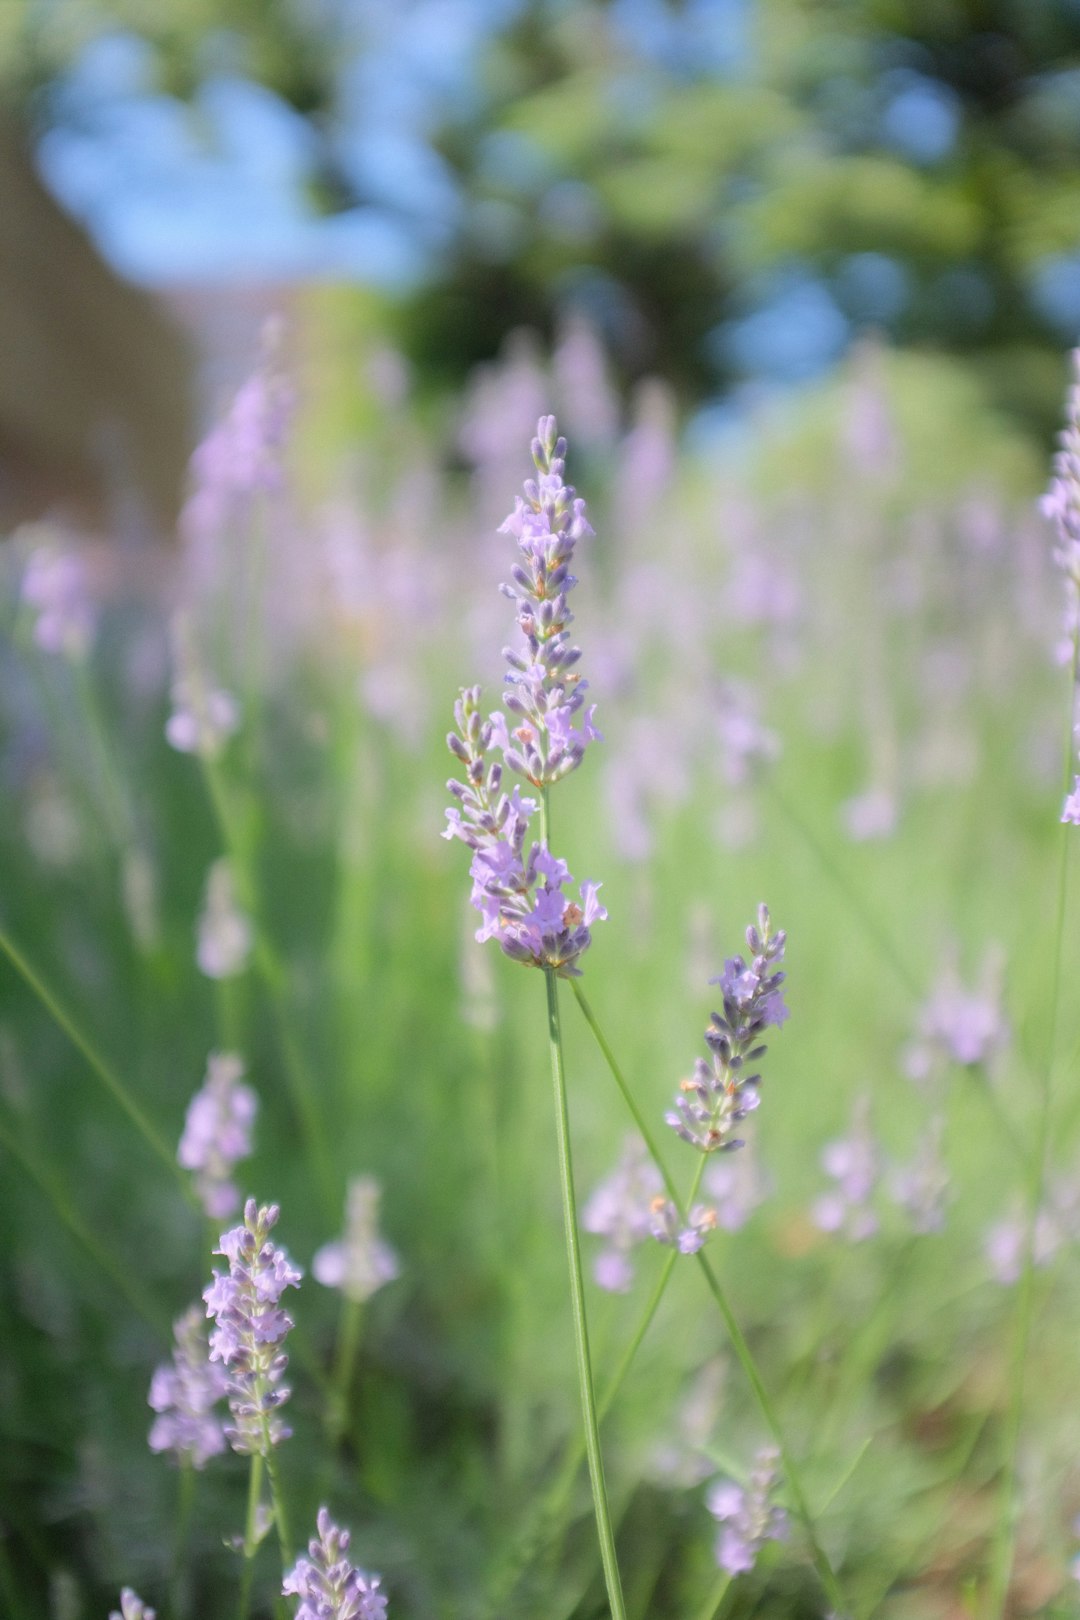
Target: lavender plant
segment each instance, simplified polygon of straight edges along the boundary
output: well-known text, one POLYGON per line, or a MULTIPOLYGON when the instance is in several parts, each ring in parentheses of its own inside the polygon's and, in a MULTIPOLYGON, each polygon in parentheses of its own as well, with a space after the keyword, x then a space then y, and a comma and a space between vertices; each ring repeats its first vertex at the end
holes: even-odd
POLYGON ((351 1534, 333 1523, 325 1506, 317 1515, 317 1536, 308 1543, 309 1558, 300 1557, 283 1579, 282 1593, 300 1598, 294 1620, 386 1620, 387 1598, 380 1590, 380 1577, 368 1575, 352 1565, 347 1556, 351 1534))

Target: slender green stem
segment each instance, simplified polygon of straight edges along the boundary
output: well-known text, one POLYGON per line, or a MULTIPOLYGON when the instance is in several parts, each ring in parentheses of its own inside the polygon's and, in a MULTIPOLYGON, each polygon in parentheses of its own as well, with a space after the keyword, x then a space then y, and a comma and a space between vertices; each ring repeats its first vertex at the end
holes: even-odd
POLYGON ((170 1602, 174 1620, 178 1620, 182 1608, 181 1587, 183 1568, 191 1522, 195 1490, 195 1471, 190 1459, 185 1457, 180 1466, 177 1510, 170 1579, 169 1584, 170 1602))
POLYGON ((165 1163, 182 1188, 187 1201, 194 1206, 196 1202, 187 1178, 179 1167, 174 1154, 119 1077, 80 1028, 54 991, 26 958, 4 929, 0 928, 0 949, 82 1056, 108 1093, 158 1157, 165 1163))
MULTIPOLYGON (((700 1251, 696 1257, 708 1288, 720 1312, 734 1350, 779 1452, 794 1506, 804 1528, 813 1561, 824 1589, 837 1613, 844 1613, 844 1601, 835 1573, 819 1539, 797 1468, 787 1446, 775 1407, 721 1285, 705 1253, 700 1251)), ((572 981, 574 993, 620 1091, 681 1215, 686 1214, 672 1179, 657 1149, 652 1131, 635 1099, 578 981, 572 981)))
MULTIPOLYGON (((562 1520, 581 1464, 586 1455, 584 1437, 579 1434, 565 1456, 561 1468, 540 1502, 530 1514, 503 1565, 489 1600, 489 1614, 501 1613, 519 1576, 543 1548, 562 1520)), ((664 1262, 637 1328, 626 1346, 615 1371, 598 1400, 598 1420, 602 1422, 617 1398, 660 1305, 678 1258, 677 1250, 671 1249, 666 1252, 664 1262)), ((688 1207, 697 1196, 706 1162, 705 1156, 701 1155, 685 1202, 688 1207)))
POLYGON ((730 1586, 732 1577, 725 1571, 721 1571, 714 1582, 705 1601, 698 1612, 696 1620, 715 1620, 723 1603, 730 1586))
POLYGON ((335 1363, 329 1387, 326 1411, 326 1429, 332 1447, 336 1449, 347 1426, 349 1398, 360 1338, 363 1314, 362 1302, 354 1299, 344 1299, 340 1318, 335 1363))
POLYGON ((244 1563, 238 1620, 247 1620, 249 1612, 255 1555, 259 1544, 258 1523, 264 1461, 260 1452, 252 1452, 250 1462, 249 1487, 243 1553, 244 1563))
POLYGON ((611 1620, 626 1620, 625 1610, 606 1489, 593 1382, 585 1306, 572 1165, 569 1120, 564 1071, 556 976, 553 969, 545 969, 550 1053, 554 1092, 559 1163, 575 1342, 586 1447, 594 1509, 611 1620))
MULTIPOLYGON (((1068 887, 1069 857, 1072 841, 1071 826, 1059 828, 1056 911, 1050 981, 1050 1004, 1037 1119, 1035 1150, 1029 1165, 1026 1230, 1010 1370, 1010 1401, 1005 1432, 1005 1457, 998 1527, 990 1574, 988 1615, 1004 1617, 1013 1563, 1018 1517, 1016 1481, 1023 1408, 1025 1375, 1034 1309, 1035 1236, 1049 1143, 1054 1065, 1056 1053, 1068 887)), ((1072 769, 1073 730, 1080 665, 1080 634, 1074 633, 1062 789, 1067 792, 1072 769)))
POLYGON ((0 1117, 0 1144, 16 1161, 49 1201, 57 1217, 98 1268, 106 1275, 132 1310, 167 1340, 171 1333, 171 1324, 163 1312, 135 1286, 128 1269, 116 1262, 110 1252, 100 1244, 90 1227, 82 1220, 50 1169, 46 1169, 0 1117))
POLYGON ((0 1524, 0 1592, 6 1606, 6 1613, 14 1620, 24 1620, 26 1610, 23 1605, 21 1595, 11 1571, 6 1545, 7 1530, 0 1524))
POLYGON ((286 1505, 281 1480, 276 1451, 270 1446, 267 1456, 267 1464, 274 1515, 282 1561, 283 1573, 287 1571, 293 1562, 292 1546, 286 1505))

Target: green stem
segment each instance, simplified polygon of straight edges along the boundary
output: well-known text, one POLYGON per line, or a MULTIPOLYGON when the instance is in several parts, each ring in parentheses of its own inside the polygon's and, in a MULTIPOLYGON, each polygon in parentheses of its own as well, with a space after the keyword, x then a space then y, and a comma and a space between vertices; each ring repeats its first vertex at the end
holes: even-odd
MULTIPOLYGON (((845 1612, 843 1598, 835 1573, 819 1539, 797 1468, 786 1443, 776 1410, 723 1289, 705 1253, 700 1250, 696 1257, 708 1288, 721 1314, 733 1348, 780 1454, 793 1503, 804 1528, 813 1561, 825 1592, 838 1614, 845 1612)), ((571 981, 576 998, 604 1056, 614 1079, 681 1215, 686 1215, 672 1179, 657 1149, 654 1136, 637 1103, 588 1002, 577 981, 571 981)))
MULTIPOLYGON (((579 1435, 565 1457, 559 1472, 517 1537, 490 1596, 489 1616, 502 1612, 518 1578, 545 1546, 562 1520, 581 1464, 586 1455, 583 1435, 579 1435)), ((602 1422, 615 1402, 660 1305, 676 1263, 678 1251, 669 1249, 641 1319, 598 1403, 598 1420, 602 1422)), ((690 1206, 697 1196, 706 1162, 705 1156, 701 1155, 685 1203, 690 1206)))
POLYGON ((78 1214, 52 1173, 39 1162, 0 1118, 0 1144, 16 1161, 49 1201, 61 1223, 119 1292, 130 1308, 167 1341, 171 1335, 171 1324, 164 1314, 133 1285, 129 1271, 115 1261, 109 1251, 103 1247, 78 1214))
POLYGON ((175 1618, 181 1613, 181 1583, 183 1566, 190 1529, 195 1490, 195 1471, 190 1459, 184 1458, 180 1468, 177 1514, 172 1559, 172 1566, 169 1585, 171 1607, 175 1618))
POLYGON ((268 1449, 267 1464, 274 1515, 282 1561, 283 1574, 294 1564, 288 1518, 276 1452, 272 1446, 268 1449))
POLYGON ((725 1571, 721 1571, 714 1582, 705 1601, 697 1615, 697 1620, 715 1620, 730 1586, 732 1577, 725 1571))
POLYGON ((336 1359, 329 1389, 326 1413, 326 1429, 332 1447, 336 1449, 346 1428, 348 1413, 349 1397, 359 1344, 363 1313, 362 1302, 352 1299, 344 1299, 339 1327, 336 1359))
POLYGON ((168 1165, 170 1172, 178 1181, 188 1202, 193 1206, 197 1204, 187 1178, 179 1166, 173 1153, 120 1079, 75 1022, 71 1015, 37 970, 33 968, 8 934, 0 928, 0 949, 79 1052, 112 1098, 159 1158, 168 1165))
POLYGON ((585 1306, 572 1165, 569 1121, 555 970, 545 969, 551 1066, 554 1092, 559 1165, 575 1342, 586 1447, 594 1509, 611 1620, 626 1620, 625 1610, 606 1490, 593 1383, 585 1306))
POLYGON ((245 1533, 243 1547, 244 1567, 242 1579, 238 1620, 247 1620, 250 1604, 254 1560, 258 1545, 258 1515, 261 1498, 261 1491, 264 1460, 260 1452, 252 1452, 251 1461, 245 1533))

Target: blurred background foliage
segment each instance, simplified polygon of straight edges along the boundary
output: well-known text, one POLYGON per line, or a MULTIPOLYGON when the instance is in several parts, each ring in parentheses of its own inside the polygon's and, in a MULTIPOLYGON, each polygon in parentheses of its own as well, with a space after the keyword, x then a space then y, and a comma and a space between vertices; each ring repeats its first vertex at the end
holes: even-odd
POLYGON ((172 0, 167 4, 8 0, 0 34, 3 76, 32 130, 42 174, 121 270, 151 284, 229 278, 362 280, 381 289, 397 337, 427 386, 454 389, 520 325, 550 338, 570 310, 594 323, 622 380, 658 373, 675 383, 685 404, 732 397, 741 387, 802 380, 828 368, 863 329, 963 356, 989 396, 1047 435, 1059 396, 1055 354, 1080 326, 1080 6, 1063 0, 467 0, 172 0))

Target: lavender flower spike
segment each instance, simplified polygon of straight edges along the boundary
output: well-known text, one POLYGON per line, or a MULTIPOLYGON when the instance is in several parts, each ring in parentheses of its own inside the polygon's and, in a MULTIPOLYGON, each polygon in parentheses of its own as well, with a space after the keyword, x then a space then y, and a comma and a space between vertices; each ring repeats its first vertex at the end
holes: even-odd
POLYGON ((733 1576, 753 1569, 758 1551, 766 1540, 785 1540, 789 1531, 786 1512, 771 1501, 777 1482, 776 1465, 779 1453, 773 1448, 764 1448, 758 1452, 748 1486, 744 1488, 730 1481, 720 1481, 711 1487, 706 1499, 709 1512, 724 1526, 716 1542, 717 1564, 733 1576))
POLYGON ((210 1053, 204 1085, 190 1101, 177 1154, 179 1165, 195 1172, 196 1191, 210 1220, 222 1220, 233 1214, 240 1204, 240 1195, 230 1177, 234 1164, 251 1154, 251 1133, 259 1102, 253 1089, 242 1083, 244 1063, 235 1053, 210 1053))
POLYGON ((493 741, 495 720, 481 721, 479 687, 464 689, 454 709, 458 730, 448 736, 448 747, 465 768, 465 782, 450 780, 448 787, 460 806, 448 810, 444 837, 461 839, 473 852, 471 905, 481 914, 482 924, 475 937, 481 942, 495 937, 506 955, 529 965, 554 969, 561 977, 579 976, 577 962, 591 943, 591 924, 608 916, 597 896, 599 884, 587 881, 580 886, 580 905, 563 892, 572 880, 566 863, 553 857, 542 841, 527 842, 528 825, 538 806, 535 800, 521 797, 518 787, 508 796, 502 789, 503 767, 487 757, 493 741))
POLYGON ((214 1408, 227 1392, 230 1383, 224 1367, 211 1361, 202 1325, 204 1317, 196 1303, 175 1324, 176 1347, 171 1362, 160 1365, 154 1373, 147 1402, 158 1415, 151 1428, 148 1443, 153 1452, 173 1451, 179 1460, 201 1469, 209 1458, 225 1450, 225 1433, 214 1408))
MULTIPOLYGON (((1053 556, 1065 579, 1066 601, 1062 659, 1075 665, 1080 634, 1080 348, 1072 354, 1074 381, 1066 398, 1066 425, 1060 437, 1050 488, 1040 502, 1040 510, 1056 527, 1057 541, 1053 556)), ((1071 793, 1066 796, 1060 819, 1062 823, 1080 825, 1080 776, 1075 776, 1071 793)))
POLYGON ((156 1620, 156 1612, 143 1602, 131 1588, 126 1587, 121 1590, 120 1597, 121 1609, 110 1613, 109 1620, 156 1620))
POLYGON ((228 1375, 228 1400, 234 1423, 224 1431, 234 1451, 267 1456, 271 1448, 292 1433, 275 1414, 291 1393, 281 1382, 289 1358, 279 1349, 294 1322, 278 1303, 286 1287, 298 1287, 302 1274, 285 1252, 269 1240, 280 1213, 277 1205, 259 1207, 249 1198, 244 1211, 244 1224, 223 1233, 217 1251, 229 1261, 228 1273, 214 1272, 214 1280, 204 1293, 208 1316, 216 1321, 210 1336, 210 1360, 222 1362, 228 1375))
POLYGON ((767 1052, 760 1038, 769 1025, 779 1026, 789 1017, 781 989, 785 974, 776 970, 784 955, 786 936, 783 931, 773 932, 767 906, 759 907, 757 926, 749 927, 746 938, 751 954, 749 965, 741 956, 727 960, 723 973, 709 982, 720 984, 723 994, 723 1012, 714 1012, 705 1036, 712 1061, 697 1058, 692 1077, 682 1081, 674 1109, 664 1117, 678 1135, 705 1153, 734 1150, 744 1144, 731 1134, 738 1123, 759 1104, 760 1073, 745 1071, 767 1052))
POLYGON ((577 582, 570 569, 577 540, 593 532, 585 517, 585 503, 564 480, 566 440, 558 437, 554 416, 541 417, 531 449, 538 478, 528 480, 500 531, 515 536, 523 559, 511 571, 512 584, 503 584, 503 592, 518 605, 517 622, 525 643, 524 650, 503 649, 507 664, 505 706, 519 722, 511 728, 502 714, 492 715, 495 741, 509 767, 537 787, 551 785, 578 767, 590 742, 603 739, 593 724, 595 705, 582 712, 587 684, 575 671, 581 650, 571 644, 569 628, 574 620, 566 598, 577 582))
POLYGON ((283 1579, 282 1594, 299 1596, 301 1602, 294 1620, 385 1620, 388 1600, 380 1590, 380 1577, 368 1575, 354 1567, 346 1556, 350 1542, 349 1532, 334 1525, 324 1506, 317 1515, 318 1536, 309 1542, 309 1558, 301 1557, 283 1579))

